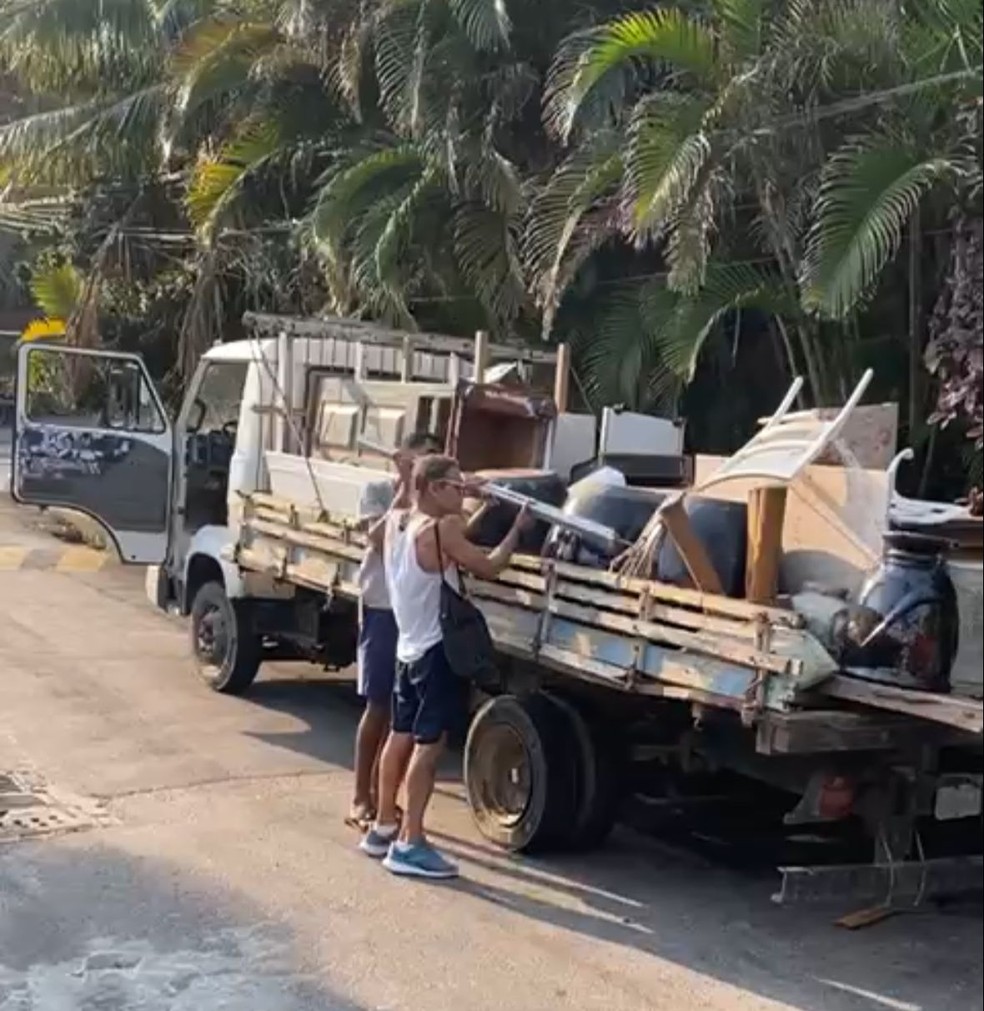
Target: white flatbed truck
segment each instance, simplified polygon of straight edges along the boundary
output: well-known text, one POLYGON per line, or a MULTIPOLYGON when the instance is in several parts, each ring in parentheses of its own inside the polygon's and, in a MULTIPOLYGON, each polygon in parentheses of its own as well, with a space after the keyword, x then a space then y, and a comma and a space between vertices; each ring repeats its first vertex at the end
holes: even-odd
MULTIPOLYGON (((481 384, 490 360, 556 367, 554 352, 392 331, 346 320, 320 321, 251 316, 249 340, 212 347, 204 356, 172 425, 139 357, 46 344, 23 345, 19 350, 12 494, 21 503, 81 510, 102 523, 124 562, 148 565, 147 592, 154 604, 189 617, 195 665, 212 689, 244 693, 265 660, 306 660, 341 669, 354 661, 358 591, 355 577, 365 544, 352 521, 359 480, 378 479, 386 461, 363 456, 360 438, 393 446, 407 430, 426 427, 446 433, 472 469, 568 464, 592 454, 596 437, 592 419, 539 407, 518 388, 490 392, 481 384), (489 430, 467 411, 501 394, 489 430), (521 449, 518 463, 490 433, 508 429, 521 449)), ((937 859, 921 850, 921 826, 930 821, 981 820, 982 702, 867 684, 846 676, 796 610, 532 556, 517 556, 496 581, 468 584, 486 616, 501 658, 501 689, 474 714, 465 746, 465 782, 476 821, 487 838, 515 851, 594 845, 603 839, 617 816, 630 761, 644 759, 679 773, 725 769, 789 792, 788 823, 805 824, 853 818, 874 841, 875 861, 864 867, 786 868, 780 898, 805 898, 844 888, 905 901, 981 882, 981 851, 937 859)), ((566 362, 562 352, 552 401, 565 400, 566 362)))

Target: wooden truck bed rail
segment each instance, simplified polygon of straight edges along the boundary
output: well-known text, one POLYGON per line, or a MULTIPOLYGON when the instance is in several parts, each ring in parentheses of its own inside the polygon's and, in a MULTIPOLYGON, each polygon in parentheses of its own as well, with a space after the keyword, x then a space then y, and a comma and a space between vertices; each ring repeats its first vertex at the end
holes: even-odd
MULTIPOLYGON (((468 588, 483 610, 497 646, 510 654, 631 691, 717 701, 751 715, 757 710, 788 710, 797 696, 833 673, 837 666, 794 613, 636 579, 628 579, 574 565, 544 562, 539 558, 517 557, 495 582, 468 579, 468 588)), ((365 551, 365 539, 347 523, 313 515, 265 494, 248 497, 237 560, 242 566, 311 588, 356 595, 356 571, 365 551)))
MULTIPOLYGON (((509 655, 630 692, 690 701, 738 711, 749 725, 765 714, 790 713, 804 703, 815 706, 829 685, 829 705, 857 704, 931 720, 977 734, 982 732, 981 703, 896 690, 838 676, 837 664, 794 612, 569 564, 520 555, 494 582, 468 578, 466 587, 482 609, 497 647, 509 655)), ((365 550, 365 538, 348 523, 307 512, 267 494, 255 494, 246 498, 237 562, 245 568, 312 589, 357 597, 357 571, 365 550)))

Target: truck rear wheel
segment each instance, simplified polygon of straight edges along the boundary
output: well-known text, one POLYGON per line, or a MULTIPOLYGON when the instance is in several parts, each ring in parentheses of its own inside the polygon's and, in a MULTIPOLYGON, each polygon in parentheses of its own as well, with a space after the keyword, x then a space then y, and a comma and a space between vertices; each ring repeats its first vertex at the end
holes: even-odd
POLYGON ((485 702, 473 719, 465 745, 464 776, 469 804, 480 832, 493 843, 513 852, 536 852, 562 844, 570 833, 576 806, 576 781, 569 751, 570 734, 564 714, 547 696, 537 694, 526 697, 500 696, 485 702))
POLYGON ((191 607, 190 620, 191 646, 197 669, 204 681, 215 691, 236 695, 245 692, 255 679, 262 659, 261 639, 248 629, 242 607, 229 599, 221 583, 208 581, 197 591, 191 607))
POLYGON ((563 713, 573 746, 566 751, 575 755, 576 788, 577 806, 566 845, 572 849, 585 850, 600 846, 610 834, 616 822, 623 794, 622 757, 618 746, 597 722, 589 719, 575 703, 551 693, 550 700, 563 713))

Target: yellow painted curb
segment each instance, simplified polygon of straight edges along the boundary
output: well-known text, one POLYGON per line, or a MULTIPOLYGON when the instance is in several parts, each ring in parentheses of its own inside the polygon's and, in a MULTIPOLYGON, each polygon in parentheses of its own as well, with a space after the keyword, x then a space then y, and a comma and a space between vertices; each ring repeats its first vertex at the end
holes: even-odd
POLYGON ((59 549, 31 549, 20 546, 0 544, 0 572, 20 570, 43 571, 55 571, 64 573, 97 571, 112 564, 116 559, 111 555, 85 546, 75 546, 59 549))

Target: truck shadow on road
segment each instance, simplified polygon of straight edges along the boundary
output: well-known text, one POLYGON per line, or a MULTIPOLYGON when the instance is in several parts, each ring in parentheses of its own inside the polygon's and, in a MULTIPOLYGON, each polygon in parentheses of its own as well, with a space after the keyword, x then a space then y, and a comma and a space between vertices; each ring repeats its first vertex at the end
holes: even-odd
MULTIPOLYGON (((255 683, 245 700, 269 710, 293 717, 306 725, 303 729, 282 731, 248 731, 254 739, 336 766, 351 770, 353 765, 354 734, 365 703, 356 693, 354 681, 337 676, 300 680, 265 679, 255 683)), ((460 783, 460 749, 464 739, 464 727, 453 740, 450 753, 439 771, 439 781, 443 783, 460 783)))
MULTIPOLYGON (((966 904, 942 911, 934 907, 889 919, 867 930, 853 933, 833 925, 833 918, 851 908, 777 907, 769 901, 778 876, 763 865, 739 869, 623 828, 605 848, 590 854, 544 858, 511 857, 483 842, 461 816, 460 753, 452 751, 443 771, 432 835, 439 844, 461 862, 463 878, 452 887, 467 897, 573 933, 656 957, 803 1011, 965 1011, 980 1004, 982 985, 980 954, 984 940, 980 905, 966 904)), ((306 725, 301 731, 254 734, 256 738, 332 765, 351 768, 352 737, 362 706, 349 682, 260 681, 249 698, 254 704, 294 716, 306 725)))
POLYGON ((979 956, 982 938, 980 907, 958 907, 944 913, 930 909, 890 919, 863 933, 851 933, 833 925, 830 908, 777 908, 768 901, 768 882, 758 874, 750 879, 679 852, 670 851, 626 832, 617 833, 604 850, 587 856, 538 859, 505 857, 482 844, 433 833, 445 850, 460 860, 467 873, 455 886, 460 891, 518 914, 608 943, 632 948, 803 1011, 963 1011, 979 1004, 982 986, 979 956))

